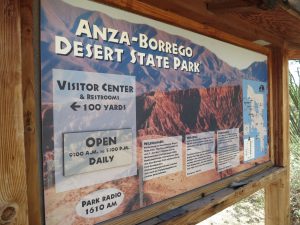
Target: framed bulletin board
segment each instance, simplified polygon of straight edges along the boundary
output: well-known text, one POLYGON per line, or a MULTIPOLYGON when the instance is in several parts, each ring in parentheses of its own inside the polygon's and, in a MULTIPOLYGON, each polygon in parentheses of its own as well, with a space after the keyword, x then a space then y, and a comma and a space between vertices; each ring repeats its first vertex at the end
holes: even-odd
MULTIPOLYGON (((269 121, 270 116, 268 111, 269 97, 268 55, 266 51, 258 52, 125 11, 90 1, 60 0, 41 0, 40 14, 41 106, 42 130, 42 147, 45 221, 47 225, 58 224, 94 224, 161 205, 167 200, 186 195, 205 186, 217 190, 223 180, 254 168, 265 168, 271 165, 269 121)), ((177 202, 173 207, 177 207, 188 202, 177 202)))

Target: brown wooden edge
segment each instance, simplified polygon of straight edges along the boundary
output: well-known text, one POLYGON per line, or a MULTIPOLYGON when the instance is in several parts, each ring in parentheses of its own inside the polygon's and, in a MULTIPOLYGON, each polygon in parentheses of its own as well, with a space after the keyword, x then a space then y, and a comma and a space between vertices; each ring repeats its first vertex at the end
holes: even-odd
POLYGON ((28 209, 28 214, 29 224, 39 225, 42 224, 43 211, 41 185, 41 177, 40 172, 42 169, 40 159, 40 148, 39 143, 40 135, 38 125, 38 117, 39 102, 37 96, 40 95, 38 86, 35 76, 35 68, 39 66, 35 64, 40 60, 34 60, 38 57, 35 50, 39 45, 39 41, 35 30, 34 19, 38 20, 35 10, 38 8, 38 2, 34 0, 23 0, 20 2, 21 20, 22 67, 23 114, 24 116, 24 129, 26 161, 27 185, 28 209))
POLYGON ((273 129, 274 133, 274 162, 276 166, 280 166, 286 168, 286 173, 277 181, 265 187, 265 221, 266 225, 290 225, 290 185, 289 176, 290 172, 289 165, 290 167, 289 133, 289 104, 288 81, 288 57, 287 48, 274 48, 272 50, 272 77, 273 83, 272 88, 274 96, 273 97, 273 103, 272 108, 274 116, 274 125, 273 129))
POLYGON ((197 33, 217 39, 221 41, 227 42, 231 44, 252 50, 266 55, 270 54, 270 48, 262 46, 246 40, 216 29, 212 27, 205 25, 183 16, 157 7, 153 5, 150 5, 140 1, 134 0, 125 0, 121 1, 115 0, 93 0, 94 2, 101 3, 107 5, 137 14, 149 18, 185 29, 197 33))
POLYGON ((0 223, 5 224, 9 223, 27 225, 28 223, 27 211, 28 207, 27 202, 27 195, 25 154, 24 145, 23 110, 22 93, 22 72, 21 49, 21 36, 20 31, 21 29, 20 0, 2 0, 0 6, 1 17, 0 18, 0 87, 1 92, 0 97, 1 106, 0 107, 0 125, 1 129, 0 150, 0 223))
POLYGON ((249 12, 251 10, 258 10, 257 6, 255 2, 247 1, 232 0, 230 1, 225 2, 219 1, 211 2, 207 2, 207 9, 212 12, 215 13, 221 14, 222 13, 226 13, 231 12, 229 13, 236 12, 241 12, 245 11, 249 12))
POLYGON ((280 1, 279 0, 279 5, 280 7, 291 15, 297 18, 298 19, 300 19, 300 14, 295 10, 288 4, 286 4, 280 1))
POLYGON ((267 186, 276 182, 285 176, 286 170, 285 168, 277 167, 273 167, 263 172, 258 174, 257 174, 243 181, 249 184, 242 187, 235 189, 228 187, 209 195, 201 200, 196 201, 184 207, 185 209, 190 210, 185 214, 183 216, 179 216, 169 220, 160 224, 168 225, 181 224, 179 225, 190 224, 195 224, 209 217, 238 202, 259 190, 267 186))
POLYGON ((299 60, 300 58, 300 44, 291 43, 287 43, 286 45, 287 53, 288 60, 299 60))
POLYGON ((300 49, 290 49, 292 50, 288 50, 288 59, 291 60, 299 60, 300 58, 300 49))

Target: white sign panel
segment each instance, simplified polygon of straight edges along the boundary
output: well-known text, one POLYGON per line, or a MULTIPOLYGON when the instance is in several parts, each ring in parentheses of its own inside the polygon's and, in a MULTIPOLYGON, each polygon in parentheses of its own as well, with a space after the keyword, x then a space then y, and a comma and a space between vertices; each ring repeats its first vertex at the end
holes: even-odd
MULTIPOLYGON (((61 192, 121 178, 129 176, 133 176, 137 174, 136 156, 136 105, 135 82, 135 77, 131 76, 105 74, 76 71, 53 69, 53 93, 54 103, 53 108, 54 118, 54 151, 55 169, 56 191, 61 192), (63 133, 71 133, 98 130, 113 130, 129 128, 128 134, 132 133, 132 143, 124 164, 118 163, 109 163, 110 166, 92 166, 82 169, 88 161, 78 157, 74 160, 63 154, 63 133), (82 160, 84 161, 81 169, 75 170, 70 167, 82 160), (96 172, 97 169, 109 168, 109 174, 96 172), (63 166, 63 160, 66 160, 66 167, 63 166), (67 176, 64 176, 64 169, 67 176)), ((75 152, 80 152, 79 147, 74 147, 80 143, 84 145, 84 138, 80 134, 74 135, 67 134, 65 137, 68 145, 65 149, 66 153, 75 152), (78 135, 81 137, 74 138, 78 135)), ((96 133, 92 134, 100 137, 104 134, 96 133)), ((125 142, 128 143, 129 135, 125 142)), ((118 131, 111 131, 113 133, 118 131)))
POLYGON ((131 129, 126 129, 122 130, 117 130, 99 131, 91 132, 69 133, 64 133, 64 175, 66 176, 83 173, 106 169, 118 167, 130 164, 133 161, 132 156, 132 133, 131 129))

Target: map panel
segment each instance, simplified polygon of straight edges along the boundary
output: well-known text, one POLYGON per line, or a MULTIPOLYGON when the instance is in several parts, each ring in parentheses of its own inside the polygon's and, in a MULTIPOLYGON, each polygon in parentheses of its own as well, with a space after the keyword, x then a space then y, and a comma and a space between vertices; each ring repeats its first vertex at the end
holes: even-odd
POLYGON ((253 149, 253 153, 244 154, 244 161, 248 161, 254 159, 267 155, 268 143, 268 135, 267 112, 267 83, 250 80, 243 80, 243 112, 244 134, 244 144, 248 146, 244 146, 244 150, 247 149, 247 151, 253 149), (254 145, 254 149, 253 147, 247 145, 254 145))

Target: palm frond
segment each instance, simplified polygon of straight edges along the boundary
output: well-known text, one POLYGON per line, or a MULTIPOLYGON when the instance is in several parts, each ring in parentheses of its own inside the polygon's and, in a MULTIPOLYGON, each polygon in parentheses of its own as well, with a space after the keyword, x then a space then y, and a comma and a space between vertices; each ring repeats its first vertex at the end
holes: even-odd
MULTIPOLYGON (((290 106, 290 132, 291 142, 293 142, 293 143, 299 140, 300 136, 300 90, 299 83, 297 83, 295 78, 290 72, 289 74, 289 86, 290 106)), ((298 81, 300 77, 300 74, 298 74, 298 81)))

